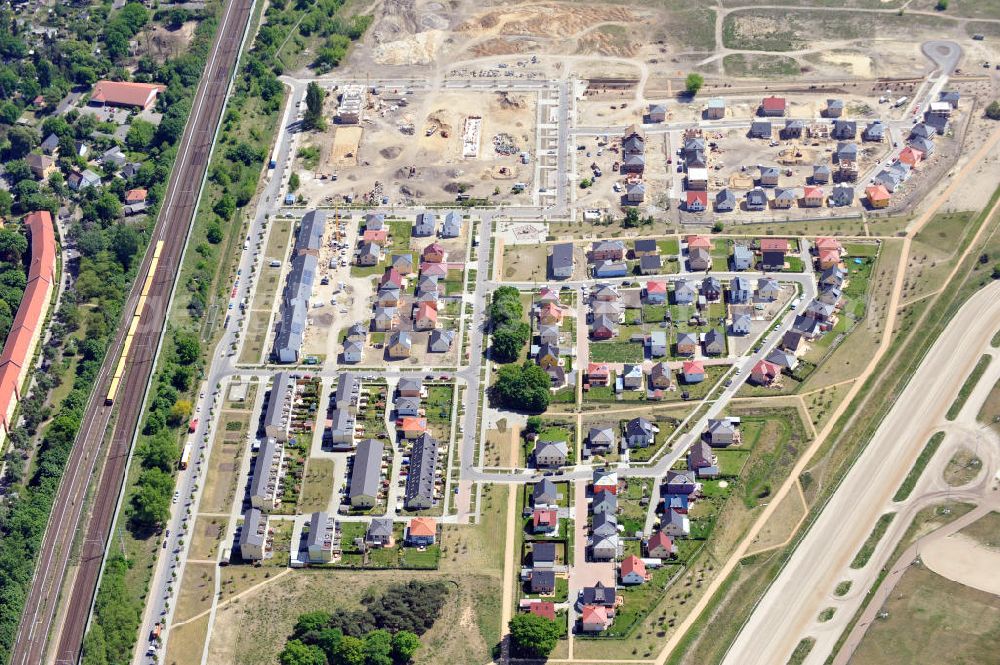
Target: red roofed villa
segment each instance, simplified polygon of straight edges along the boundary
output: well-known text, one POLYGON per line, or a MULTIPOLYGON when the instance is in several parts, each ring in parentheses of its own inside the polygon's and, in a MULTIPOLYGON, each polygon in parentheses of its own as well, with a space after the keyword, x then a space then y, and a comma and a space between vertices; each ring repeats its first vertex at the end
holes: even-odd
POLYGON ((145 202, 149 192, 145 189, 137 188, 127 191, 125 197, 125 204, 132 205, 145 202))
POLYGON ((771 96, 763 99, 760 106, 760 114, 764 116, 782 116, 786 113, 787 104, 786 100, 781 97, 771 96))
POLYGON ((641 584, 649 579, 645 564, 640 558, 634 555, 630 555, 623 560, 620 565, 620 577, 622 584, 632 585, 641 584))
POLYGON ((592 363, 588 363, 587 373, 589 385, 607 386, 610 379, 610 370, 607 363, 592 363))
POLYGON ((750 376, 750 380, 754 383, 766 386, 771 385, 780 374, 780 367, 776 364, 765 360, 761 360, 751 369, 750 376))
POLYGON ((529 613, 544 617, 553 621, 555 621, 555 608, 553 602, 545 601, 532 602, 528 609, 529 613))
POLYGON ((137 107, 145 110, 151 107, 155 102, 157 95, 165 89, 163 85, 143 83, 102 80, 96 83, 90 100, 91 105, 127 107, 137 107))
POLYGON ((711 249, 711 241, 707 236, 693 235, 688 235, 685 239, 689 250, 697 248, 711 249))
POLYGON ((891 196, 884 185, 868 186, 865 191, 866 197, 869 203, 872 208, 886 208, 889 204, 891 196))
POLYGON ((582 608, 581 617, 581 627, 583 632, 600 632, 608 628, 612 622, 607 607, 595 605, 586 605, 582 608))

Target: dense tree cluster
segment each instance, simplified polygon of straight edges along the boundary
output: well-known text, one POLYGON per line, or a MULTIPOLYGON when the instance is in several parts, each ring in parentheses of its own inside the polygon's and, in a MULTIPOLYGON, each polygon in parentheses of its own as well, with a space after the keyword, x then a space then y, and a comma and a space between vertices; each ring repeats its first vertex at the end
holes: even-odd
POLYGON ((511 364, 500 367, 492 390, 494 398, 499 405, 509 409, 537 413, 547 410, 551 397, 551 381, 545 370, 531 361, 527 359, 522 365, 511 364))
POLYGON ((520 292, 513 286, 501 286, 493 294, 489 310, 490 324, 492 331, 492 358, 496 361, 502 363, 510 363, 517 359, 521 350, 530 338, 530 325, 522 320, 523 314, 523 307, 520 300, 520 292))
POLYGON ((531 613, 518 613, 509 622, 510 635, 513 648, 517 655, 529 658, 546 658, 555 647, 562 633, 562 629, 558 623, 548 618, 531 613))
POLYGON ((369 595, 362 599, 363 609, 330 613, 321 611, 307 613, 300 616, 291 636, 279 658, 282 665, 404 665, 411 662, 420 645, 419 637, 434 624, 447 597, 447 587, 441 582, 411 581, 405 584, 390 586, 383 595, 377 597, 369 595))
POLYGON ((26 274, 23 262, 28 245, 26 236, 14 228, 5 227, 0 229, 0 339, 5 339, 11 327, 14 316, 20 304, 26 284, 26 274))

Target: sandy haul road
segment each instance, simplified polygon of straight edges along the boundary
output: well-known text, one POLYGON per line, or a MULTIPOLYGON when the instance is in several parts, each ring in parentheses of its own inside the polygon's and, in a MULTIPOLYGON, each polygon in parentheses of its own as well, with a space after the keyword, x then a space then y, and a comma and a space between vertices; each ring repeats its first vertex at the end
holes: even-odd
MULTIPOLYGON (((992 284, 973 296, 963 307, 936 342, 854 466, 750 618, 727 655, 724 663, 747 665, 785 662, 827 599, 882 513, 890 510, 891 498, 936 427, 945 422, 943 415, 1000 325, 1000 284, 992 284)), ((823 662, 837 638, 836 631, 822 631, 806 662, 823 662)), ((852 615, 863 597, 859 593, 852 607, 842 607, 838 614, 852 615)), ((869 586, 877 572, 877 567, 869 562, 864 580, 869 586)))

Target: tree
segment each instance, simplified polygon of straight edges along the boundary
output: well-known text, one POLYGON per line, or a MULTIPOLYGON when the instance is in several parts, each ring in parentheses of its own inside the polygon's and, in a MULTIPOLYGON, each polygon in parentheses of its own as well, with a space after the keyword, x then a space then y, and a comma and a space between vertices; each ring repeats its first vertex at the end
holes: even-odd
POLYGON ((138 232, 132 227, 125 224, 117 224, 113 227, 111 235, 110 245, 115 254, 116 258, 125 270, 129 269, 135 256, 138 252, 140 245, 140 240, 138 232))
POLYGON ((365 654, 365 665, 393 665, 392 656, 392 636, 387 630, 379 629, 368 633, 363 639, 365 654))
POLYGON ((178 426, 188 420, 192 413, 193 408, 190 400, 182 399, 174 403, 170 410, 168 421, 171 425, 178 426))
POLYGON ((697 73, 691 73, 686 77, 685 84, 686 92, 692 97, 698 94, 704 83, 704 79, 703 76, 697 73))
POLYGON ((162 430, 146 441, 141 451, 142 463, 145 468, 158 468, 166 472, 171 472, 177 462, 178 456, 178 450, 172 434, 166 430, 162 430))
MULTIPOLYGON (((200 345, 196 335, 192 333, 178 330, 174 336, 174 350, 178 363, 185 365, 189 365, 195 362, 198 358, 200 354, 200 345)), ((327 621, 329 620, 329 616, 327 616, 327 621)))
POLYGON ((555 647, 561 634, 561 629, 557 623, 545 617, 530 613, 517 613, 509 622, 510 633, 513 647, 518 654, 531 658, 546 658, 555 647))
POLYGON ((158 469, 147 469, 140 475, 135 492, 132 497, 132 517, 139 526, 148 528, 165 523, 169 516, 169 512, 173 479, 172 475, 158 469))
POLYGON ((156 125, 140 118, 133 118, 126 139, 126 146, 132 150, 139 151, 147 151, 152 144, 156 132, 156 125))
POLYGON ((10 263, 19 263, 27 250, 27 239, 23 234, 18 232, 13 227, 4 227, 0 229, 0 259, 10 263))
POLYGON ((948 0, 938 0, 934 8, 938 11, 944 11, 948 9, 949 4, 948 0))
POLYGON ((523 365, 506 365, 501 367, 497 373, 497 377, 493 387, 493 394, 500 405, 507 408, 535 413, 540 413, 546 410, 549 404, 551 381, 544 369, 530 361, 526 361, 523 365))
POLYGON ((995 100, 989 104, 986 109, 985 112, 986 117, 993 120, 1000 120, 1000 101, 995 100))
POLYGON ((303 125, 307 130, 312 129, 320 131, 325 128, 325 119, 323 115, 323 105, 325 94, 322 88, 314 81, 307 86, 306 97, 306 110, 303 120, 303 125))
POLYGON ((540 416, 531 416, 527 418, 524 433, 536 433, 540 432, 543 426, 543 422, 540 416))
POLYGON ((289 192, 295 192, 300 185, 300 178, 297 172, 294 172, 289 176, 288 187, 289 192))
POLYGON ((331 661, 337 665, 365 665, 365 650, 363 641, 359 638, 344 635, 335 647, 331 661))
POLYGON ((324 653, 318 646, 305 644, 299 640, 293 639, 288 642, 279 657, 280 665, 326 665, 326 657, 324 653))
POLYGON ((530 326, 522 320, 512 324, 505 324, 493 333, 492 342, 493 359, 501 363, 508 363, 516 360, 522 348, 530 337, 530 326))
POLYGON ((591 179, 587 178, 583 178, 579 183, 579 187, 582 189, 586 189, 592 186, 592 182, 591 179))
POLYGON ((224 221, 229 221, 235 213, 237 205, 235 197, 231 194, 227 192, 217 201, 213 207, 213 211, 224 221))
POLYGON ((624 219, 622 224, 624 228, 633 228, 639 226, 641 222, 639 214, 636 208, 631 207, 626 210, 624 219))
POLYGON ((411 662, 417 650, 420 648, 421 644, 417 635, 409 631, 402 630, 392 636, 392 658, 397 665, 404 665, 411 662))

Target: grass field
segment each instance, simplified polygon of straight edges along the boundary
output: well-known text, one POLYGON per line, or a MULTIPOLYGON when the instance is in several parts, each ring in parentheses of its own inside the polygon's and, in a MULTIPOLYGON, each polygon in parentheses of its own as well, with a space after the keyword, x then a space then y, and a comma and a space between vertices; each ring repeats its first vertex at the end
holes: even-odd
POLYGON ((982 471, 982 460, 971 450, 963 446, 950 459, 943 472, 943 477, 948 486, 959 487, 967 484, 974 480, 982 471))
POLYGON ((783 56, 761 55, 737 53, 724 56, 723 61, 723 67, 726 75, 734 77, 753 78, 779 78, 799 75, 802 71, 799 63, 794 58, 783 56))
POLYGON ((872 531, 852 561, 850 567, 854 569, 859 569, 864 567, 868 562, 879 542, 884 535, 896 514, 894 513, 884 513, 878 520, 872 531))
POLYGON ((1000 638, 1000 601, 997 597, 948 580, 920 566, 911 566, 900 579, 885 607, 887 616, 872 623, 854 655, 852 662, 874 665, 886 665, 902 663, 986 663, 995 661, 995 648, 1000 638))
POLYGON ((963 529, 962 528, 961 533, 975 540, 986 547, 994 549, 1000 549, 1000 513, 996 512, 990 512, 963 529))
POLYGON ((334 489, 333 482, 334 464, 333 460, 320 458, 309 458, 306 464, 297 512, 302 515, 318 511, 325 511, 331 508, 330 504, 334 489))
POLYGON ((946 416, 947 420, 953 420, 957 418, 969 396, 988 367, 991 360, 992 356, 988 354, 983 354, 963 384, 958 395, 947 411, 946 416))
POLYGON ((919 455, 913 466, 894 496, 893 501, 899 502, 908 498, 923 472, 926 467, 939 447, 945 436, 945 432, 938 432, 933 435, 919 455))

